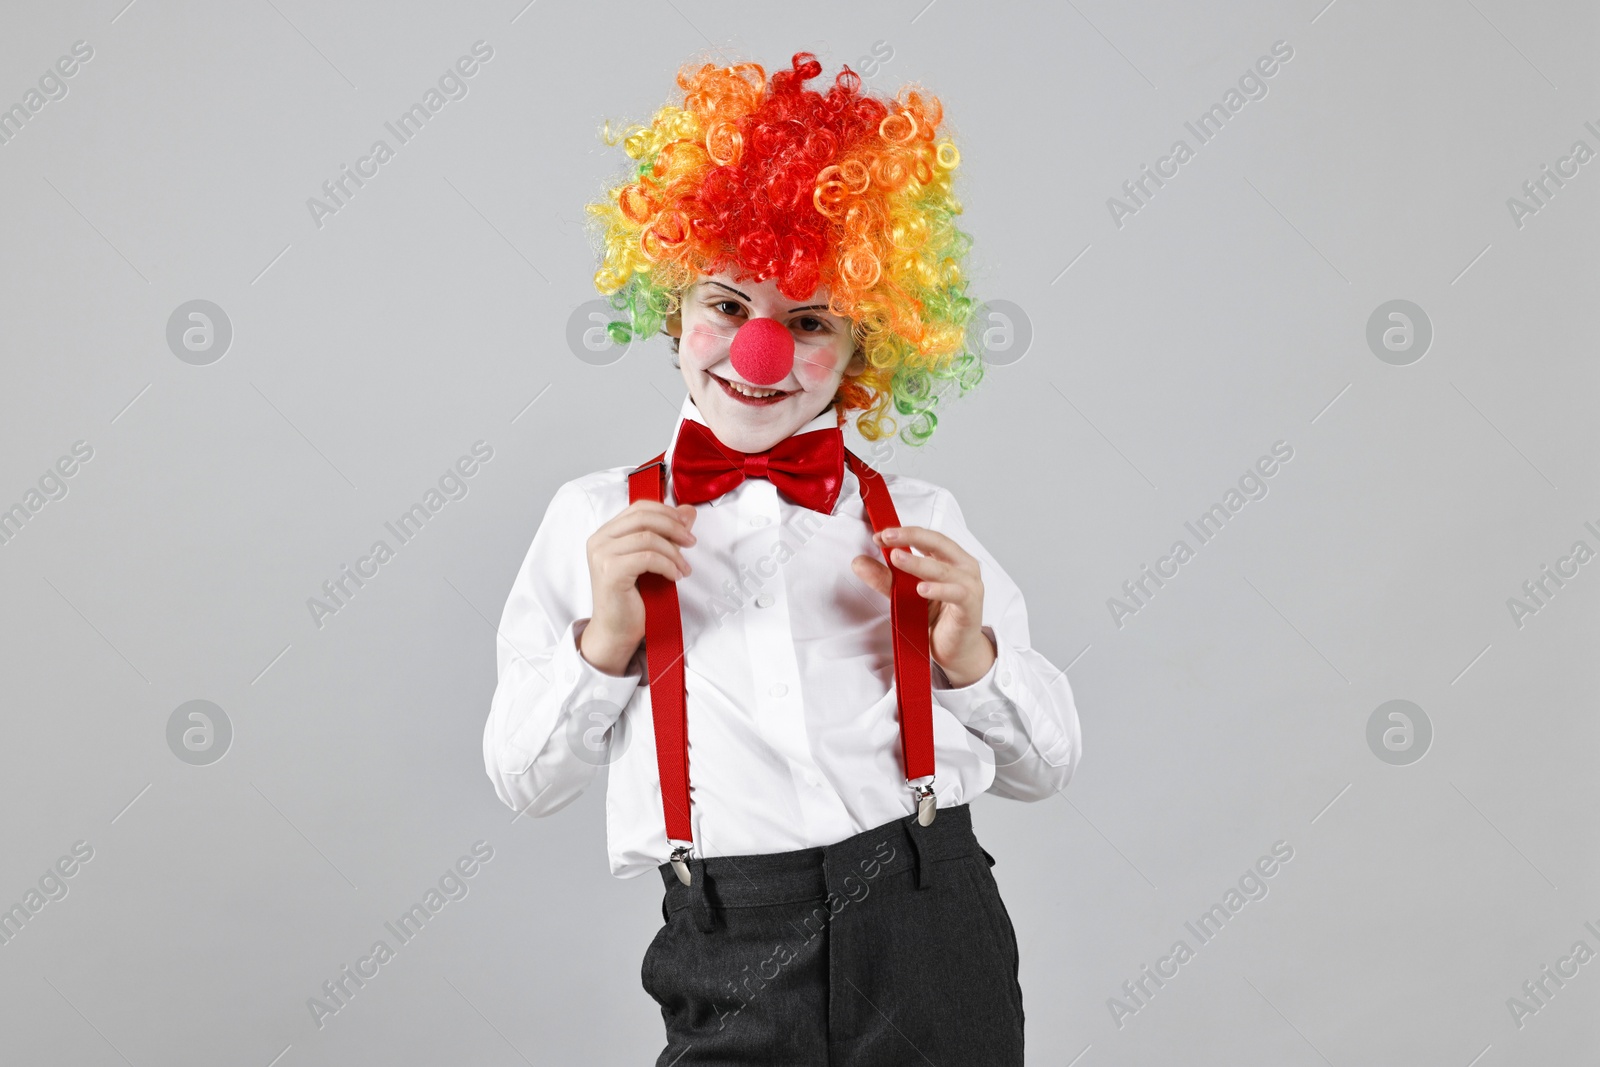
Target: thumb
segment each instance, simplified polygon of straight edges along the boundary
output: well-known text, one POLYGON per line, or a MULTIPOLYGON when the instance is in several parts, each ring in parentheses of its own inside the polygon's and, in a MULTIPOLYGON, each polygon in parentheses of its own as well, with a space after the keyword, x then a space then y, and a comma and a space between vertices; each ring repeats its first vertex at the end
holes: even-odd
POLYGON ((885 596, 889 595, 892 585, 892 580, 888 567, 880 561, 866 555, 859 555, 852 560, 852 570, 875 591, 885 596))

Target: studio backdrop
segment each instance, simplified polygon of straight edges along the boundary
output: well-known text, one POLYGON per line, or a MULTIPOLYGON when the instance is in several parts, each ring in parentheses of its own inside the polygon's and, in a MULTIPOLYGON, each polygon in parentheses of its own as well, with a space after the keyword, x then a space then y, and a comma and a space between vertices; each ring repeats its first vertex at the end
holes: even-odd
POLYGON ((804 50, 884 96, 914 84, 939 97, 955 143, 985 377, 944 403, 932 443, 845 441, 877 468, 942 484, 1027 597, 1031 644, 1069 677, 1084 733, 1081 764, 1060 794, 1031 804, 984 795, 972 807, 1020 941, 1030 1063, 1045 1065, 1571 1065, 1600 1050, 1600 850, 1596 647, 1600 632, 1600 435, 1595 431, 1600 12, 1580 0, 1242 0, 1226 3, 649 3, 12 0, 0 31, 0 574, 4 739, 0 752, 0 1062, 68 1065, 643 1064, 662 1046, 661 1013, 640 985, 640 957, 660 923, 660 880, 612 878, 605 856, 605 776, 559 813, 521 817, 497 799, 482 756, 499 622, 513 578, 557 487, 591 471, 644 461, 667 445, 685 390, 664 337, 611 342, 582 207, 630 164, 599 132, 649 120, 689 60, 779 69, 804 50))

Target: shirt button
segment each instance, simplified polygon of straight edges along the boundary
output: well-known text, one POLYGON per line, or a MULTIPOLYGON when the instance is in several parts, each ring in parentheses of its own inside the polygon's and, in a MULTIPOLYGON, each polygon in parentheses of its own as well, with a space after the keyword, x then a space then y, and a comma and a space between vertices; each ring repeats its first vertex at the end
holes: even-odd
POLYGON ((1011 681, 1010 673, 1002 671, 999 676, 999 682, 1003 685, 1009 685, 1011 681))
POLYGON ((771 606, 775 599, 769 594, 762 593, 755 600, 756 606, 763 608, 771 606))
POLYGON ((770 519, 764 516, 757 516, 750 519, 750 524, 753 526, 759 527, 767 525, 770 519))
POLYGON ((815 775, 808 772, 805 774, 804 779, 807 784, 814 787, 819 785, 819 779, 815 775))
POLYGON ((781 698, 787 695, 789 689, 785 684, 779 683, 772 686, 769 690, 769 694, 775 698, 781 698))

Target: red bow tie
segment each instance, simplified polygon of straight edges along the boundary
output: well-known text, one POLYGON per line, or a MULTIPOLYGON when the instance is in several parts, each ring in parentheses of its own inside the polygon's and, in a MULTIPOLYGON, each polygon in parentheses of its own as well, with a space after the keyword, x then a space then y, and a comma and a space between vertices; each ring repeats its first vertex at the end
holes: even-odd
POLYGON ((838 427, 790 436, 765 452, 745 453, 724 445, 704 423, 684 418, 671 458, 672 493, 679 503, 697 504, 714 499, 736 488, 747 477, 767 477, 784 497, 796 504, 830 515, 843 485, 844 455, 842 432, 838 427))

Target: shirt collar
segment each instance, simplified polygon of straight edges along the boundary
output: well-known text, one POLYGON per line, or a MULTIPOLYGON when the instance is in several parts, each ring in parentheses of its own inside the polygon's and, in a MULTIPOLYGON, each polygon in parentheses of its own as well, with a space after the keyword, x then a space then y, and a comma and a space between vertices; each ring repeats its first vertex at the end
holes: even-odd
MULTIPOLYGON (((665 453, 665 460, 670 471, 671 458, 684 422, 693 421, 709 426, 690 395, 686 394, 665 453)), ((837 404, 831 404, 814 418, 793 432, 792 436, 818 430, 831 429, 841 426, 837 404)), ((847 464, 846 469, 845 487, 847 491, 852 480, 847 464)), ((709 502, 714 506, 729 498, 726 494, 709 502)), ((668 493, 670 496, 670 478, 668 478, 668 493)), ((845 494, 841 491, 841 500, 845 494)))

